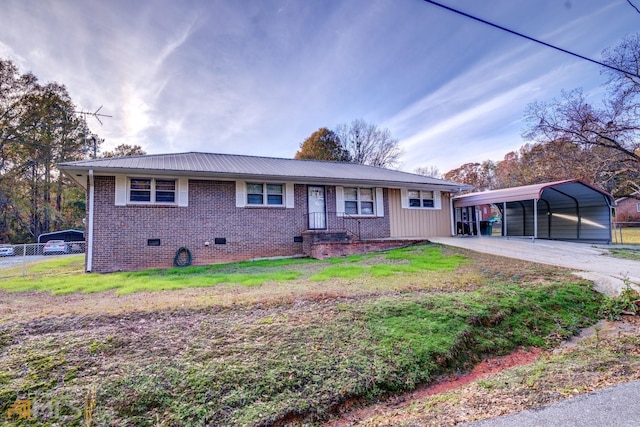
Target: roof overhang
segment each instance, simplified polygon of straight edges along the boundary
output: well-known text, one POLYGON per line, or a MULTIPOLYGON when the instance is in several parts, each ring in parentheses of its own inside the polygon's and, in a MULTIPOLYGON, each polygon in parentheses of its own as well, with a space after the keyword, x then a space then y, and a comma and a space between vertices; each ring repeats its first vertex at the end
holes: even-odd
POLYGON ((613 206, 615 202, 612 196, 608 193, 589 184, 580 180, 575 179, 561 181, 530 185, 463 195, 454 197, 453 200, 454 207, 459 207, 478 206, 488 204, 493 204, 514 202, 528 200, 539 200, 544 198, 543 193, 547 190, 563 194, 569 197, 594 197, 600 200, 604 199, 609 206, 613 206))
POLYGON ((93 170, 95 176, 112 176, 117 175, 162 177, 166 176, 177 177, 184 177, 194 179, 231 181, 244 180, 270 181, 278 180, 300 184, 314 184, 343 186, 348 185, 370 186, 390 188, 409 188, 419 190, 436 190, 453 193, 457 193, 471 187, 464 185, 455 185, 451 183, 422 183, 369 179, 347 178, 329 178, 310 176, 294 176, 276 173, 270 174, 238 174, 207 172, 164 170, 166 169, 108 168, 64 165, 60 165, 59 169, 82 188, 87 189, 87 178, 89 170, 93 170))

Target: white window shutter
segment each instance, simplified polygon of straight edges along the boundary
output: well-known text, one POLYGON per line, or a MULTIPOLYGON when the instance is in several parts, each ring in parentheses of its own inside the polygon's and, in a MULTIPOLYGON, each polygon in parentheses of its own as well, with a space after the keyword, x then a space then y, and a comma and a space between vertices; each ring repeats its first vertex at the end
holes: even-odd
POLYGON ((375 194, 376 202, 376 216, 379 217, 384 217, 384 207, 383 192, 383 188, 377 188, 375 189, 376 195, 375 194))
POLYGON ((247 196, 246 183, 243 181, 236 181, 236 207, 244 207, 246 206, 247 196))
POLYGON ((127 180, 126 176, 116 175, 115 180, 115 206, 125 206, 127 203, 127 180))
POLYGON ((336 186, 336 215, 339 217, 343 217, 345 212, 344 199, 344 187, 340 186, 336 186))
POLYGON ((294 188, 294 184, 290 182, 286 182, 288 183, 285 183, 285 204, 286 208, 294 208, 295 206, 294 195, 295 197, 294 188))
POLYGON ((182 178, 178 179, 178 206, 184 207, 188 206, 188 186, 189 180, 186 178, 182 178))
POLYGON ((442 208, 441 197, 441 192, 439 191, 434 191, 434 209, 440 209, 442 208))
POLYGON ((405 188, 403 188, 399 191, 401 191, 401 207, 404 209, 408 209, 409 207, 408 190, 405 188))

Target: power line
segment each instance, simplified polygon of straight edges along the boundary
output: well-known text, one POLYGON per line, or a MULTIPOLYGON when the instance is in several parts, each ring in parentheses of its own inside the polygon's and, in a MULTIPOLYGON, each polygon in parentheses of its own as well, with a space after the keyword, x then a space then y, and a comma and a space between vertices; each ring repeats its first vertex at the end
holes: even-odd
POLYGON ((640 13, 640 10, 630 1, 632 0, 627 0, 628 4, 636 10, 636 12, 640 13))
POLYGON ((426 2, 463 16, 470 19, 474 20, 512 34, 526 39, 545 46, 596 64, 625 74, 640 78, 638 74, 615 67, 587 57, 542 41, 518 32, 480 18, 431 0, 423 0, 426 2))

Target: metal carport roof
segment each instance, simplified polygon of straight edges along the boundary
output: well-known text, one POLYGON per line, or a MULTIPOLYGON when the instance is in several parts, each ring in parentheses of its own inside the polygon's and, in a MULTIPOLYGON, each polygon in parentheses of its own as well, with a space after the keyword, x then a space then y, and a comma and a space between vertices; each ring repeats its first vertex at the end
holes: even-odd
MULTIPOLYGON (((453 197, 454 216, 461 209, 490 204, 498 205, 502 218, 502 235, 577 241, 611 241, 610 223, 611 219, 611 208, 615 203, 613 197, 608 193, 581 180, 573 179, 490 191, 453 197)), ((475 223, 480 229, 477 218, 468 218, 467 223, 475 223)))
POLYGON ((590 185, 583 181, 576 179, 559 181, 523 186, 468 194, 454 197, 453 199, 454 207, 458 207, 477 206, 487 204, 494 204, 527 200, 534 200, 542 198, 542 193, 547 189, 553 190, 545 195, 545 199, 554 197, 550 194, 560 192, 570 196, 578 198, 586 203, 597 203, 606 200, 609 206, 614 206, 614 199, 609 193, 590 185))

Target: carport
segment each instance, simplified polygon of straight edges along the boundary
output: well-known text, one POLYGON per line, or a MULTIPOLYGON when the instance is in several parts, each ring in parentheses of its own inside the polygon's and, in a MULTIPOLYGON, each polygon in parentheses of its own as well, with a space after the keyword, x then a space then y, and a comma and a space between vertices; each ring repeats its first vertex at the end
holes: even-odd
POLYGON ((455 229, 453 234, 478 235, 482 228, 477 215, 477 207, 488 204, 496 205, 501 217, 501 236, 517 236, 544 239, 601 243, 611 243, 611 208, 614 203, 612 196, 606 192, 579 180, 561 181, 475 193, 454 197, 452 201, 455 229))
POLYGON ((38 238, 38 243, 45 243, 51 240, 63 240, 67 242, 85 242, 84 231, 82 230, 69 229, 67 230, 58 231, 46 233, 41 234, 38 238))

